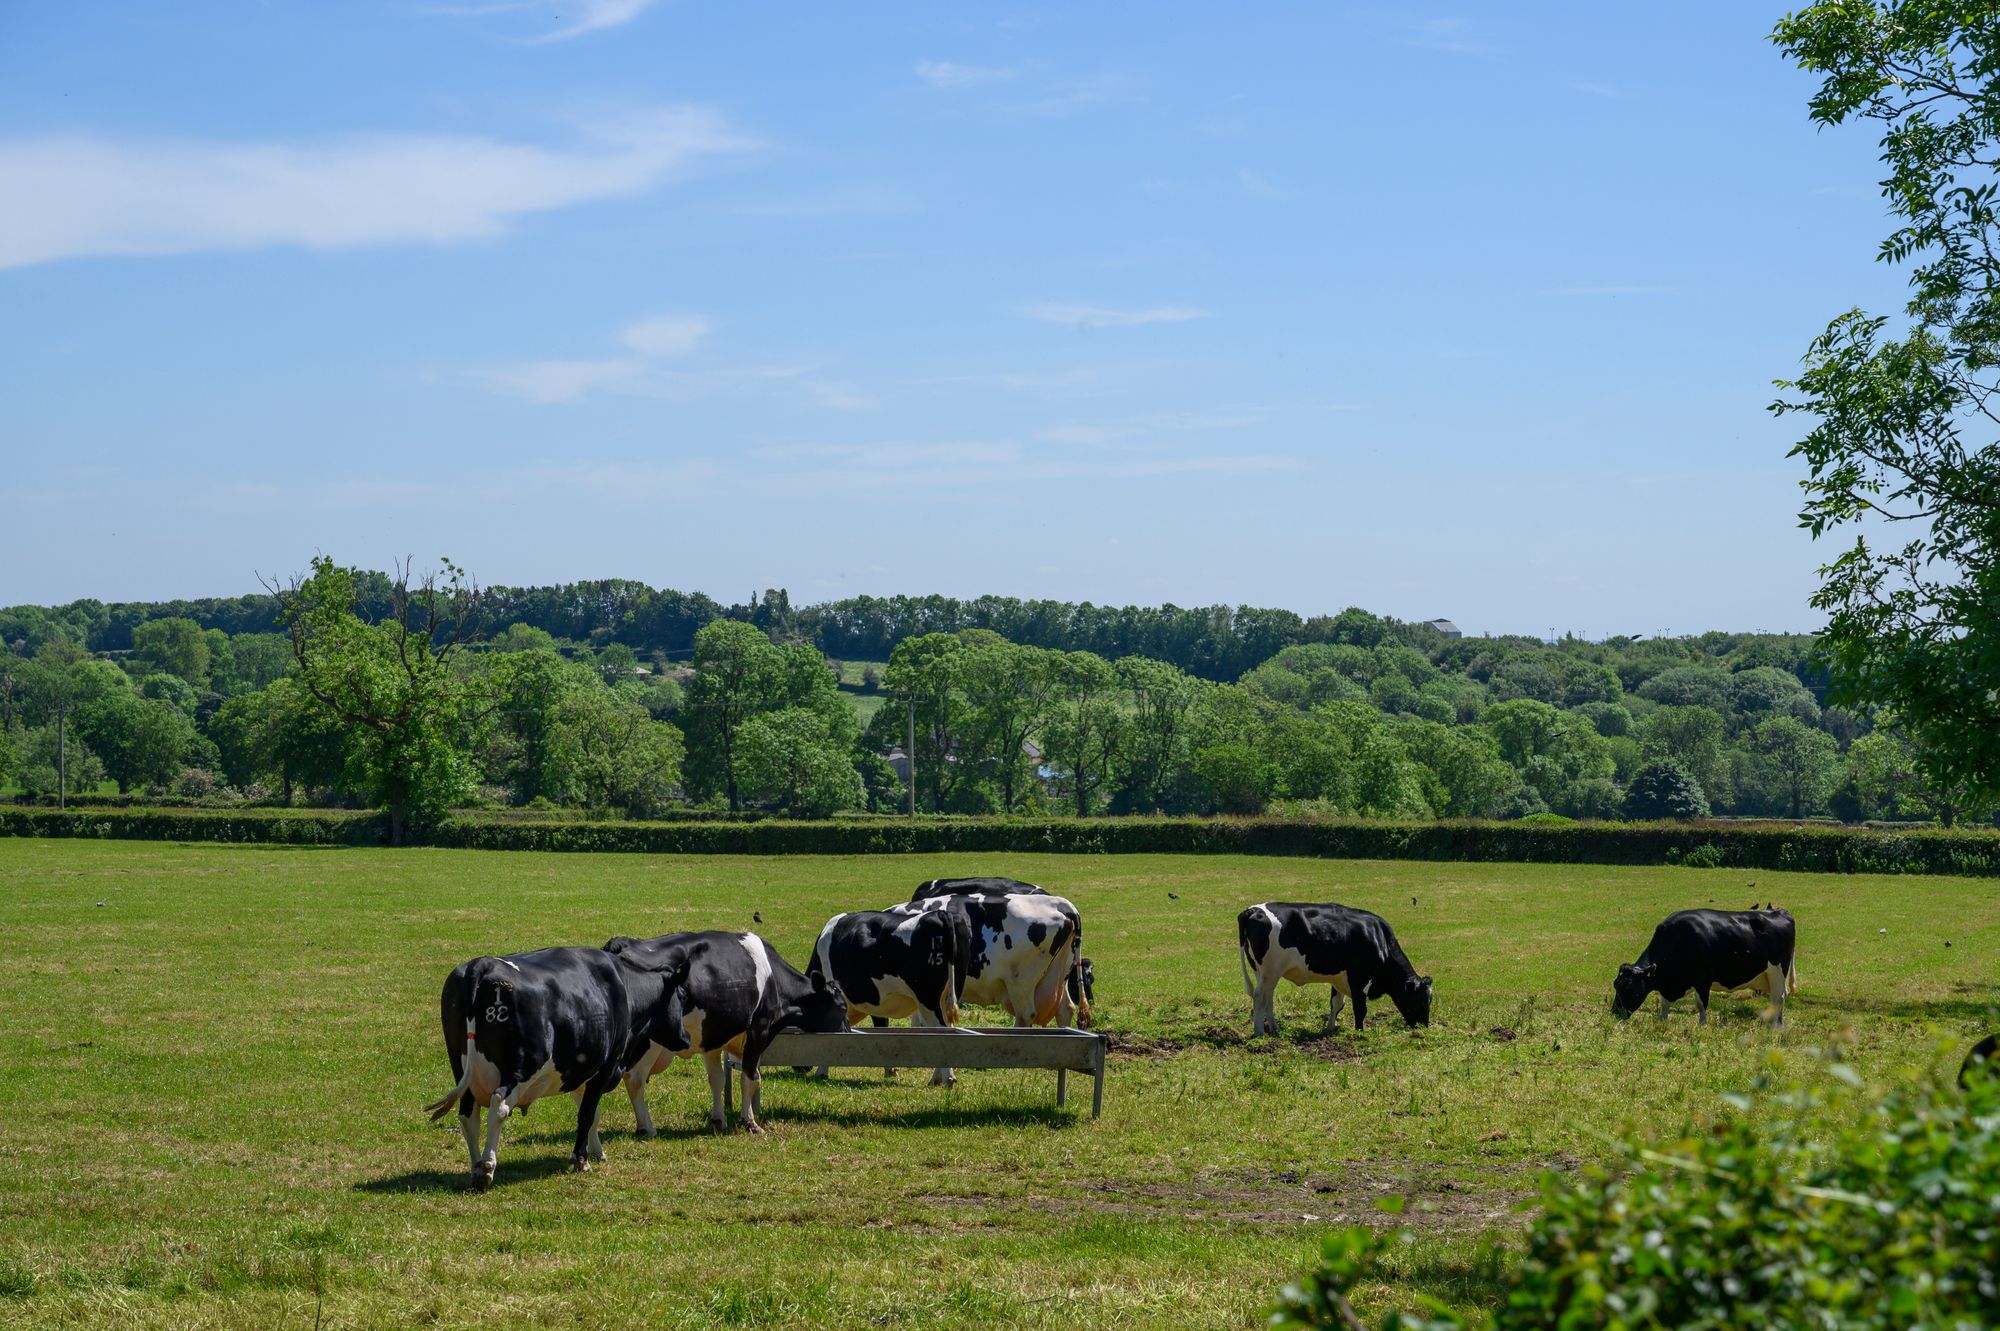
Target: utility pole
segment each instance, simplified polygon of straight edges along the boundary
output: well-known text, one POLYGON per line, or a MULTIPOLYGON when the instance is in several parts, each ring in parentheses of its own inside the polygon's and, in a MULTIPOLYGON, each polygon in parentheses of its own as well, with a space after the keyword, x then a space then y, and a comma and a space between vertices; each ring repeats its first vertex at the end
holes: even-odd
POLYGON ((66 808, 66 696, 58 701, 59 735, 59 759, 58 806, 60 812, 66 808))
POLYGON ((916 810, 916 780, 917 772, 915 760, 914 735, 915 731, 914 708, 914 697, 905 698, 906 706, 906 733, 905 754, 909 773, 906 794, 908 815, 914 817, 916 810))

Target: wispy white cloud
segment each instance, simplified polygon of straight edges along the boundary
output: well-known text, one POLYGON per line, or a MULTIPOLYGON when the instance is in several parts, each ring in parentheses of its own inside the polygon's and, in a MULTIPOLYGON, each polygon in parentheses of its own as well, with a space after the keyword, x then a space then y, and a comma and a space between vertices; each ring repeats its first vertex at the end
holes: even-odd
POLYGON ((1163 305, 1124 309, 1074 303, 1055 302, 1029 305, 1019 311, 1022 316, 1030 319, 1082 328, 1138 326, 1147 324, 1188 322, 1208 317, 1208 312, 1198 308, 1180 305, 1163 305))
POLYGON ((1546 294, 1558 297, 1612 297, 1634 295, 1670 294, 1674 289, 1668 286, 1628 285, 1607 285, 1603 286, 1580 286, 1553 288, 1548 290, 1546 294))
POLYGON ((659 315, 631 325, 624 332, 622 341, 641 356, 652 357, 680 355, 690 352, 710 330, 710 321, 702 315, 659 315))
POLYGON ((921 60, 915 65, 915 72, 919 79, 934 89, 952 91, 984 86, 1013 79, 1019 72, 1011 68, 978 66, 949 61, 921 60))
POLYGON ((639 384, 659 360, 692 352, 709 330, 709 321, 700 315, 659 315, 627 326, 620 339, 632 354, 598 360, 543 360, 517 363, 477 372, 475 379, 494 392, 543 405, 575 401, 599 391, 631 388, 639 384))
POLYGON ((1591 81, 1572 81, 1569 85, 1572 91, 1591 96, 1603 98, 1616 98, 1622 95, 1621 90, 1612 85, 1591 81))
POLYGON ((581 144, 556 148, 464 136, 376 134, 305 143, 72 136, 0 141, 0 178, 7 182, 8 203, 0 212, 0 269, 91 255, 157 255, 294 246, 322 251, 394 244, 439 244, 494 236, 516 217, 646 191, 669 181, 704 159, 750 151, 760 145, 709 109, 667 106, 591 127, 581 144))
POLYGON ((444 17, 477 18, 530 12, 545 13, 562 25, 552 30, 513 39, 528 44, 542 44, 565 41, 591 33, 626 25, 654 6, 657 0, 493 0, 493 3, 442 5, 432 7, 423 12, 444 17))

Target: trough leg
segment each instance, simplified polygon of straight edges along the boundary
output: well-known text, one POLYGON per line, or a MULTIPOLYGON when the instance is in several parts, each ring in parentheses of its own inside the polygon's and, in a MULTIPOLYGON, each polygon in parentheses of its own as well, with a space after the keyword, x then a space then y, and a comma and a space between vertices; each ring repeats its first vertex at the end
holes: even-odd
POLYGON ((1067 1069, 1058 1069, 1057 1094, 1057 1104, 1059 1108, 1066 1105, 1066 1083, 1067 1069))
POLYGON ((1101 1116, 1104 1085, 1104 1054, 1102 1042, 1094 1057, 1094 1081, 1092 1111, 1092 1118, 1095 1119, 1101 1116))

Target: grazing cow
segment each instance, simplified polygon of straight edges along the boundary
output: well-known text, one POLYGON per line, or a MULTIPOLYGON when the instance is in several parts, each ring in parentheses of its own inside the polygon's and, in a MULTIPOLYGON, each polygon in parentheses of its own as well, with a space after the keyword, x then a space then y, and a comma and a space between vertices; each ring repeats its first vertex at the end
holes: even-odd
POLYGON ((1343 996, 1352 1001, 1355 1030, 1363 1029, 1368 998, 1389 997, 1409 1027, 1428 1026, 1432 1001, 1432 978, 1416 974, 1387 922, 1372 912, 1331 903, 1261 903, 1247 908, 1239 914, 1239 956, 1246 992, 1253 1002, 1253 1038, 1264 1033, 1279 1034, 1274 1004, 1279 979, 1302 985, 1322 982, 1332 986, 1326 1032, 1334 1034, 1343 996))
POLYGON ((645 971, 596 948, 563 947, 467 961, 448 976, 439 1002, 447 1052, 457 1083, 449 1093, 425 1107, 435 1122, 456 1102, 475 1189, 484 1192, 494 1180, 503 1124, 510 1115, 546 1095, 565 1090, 578 1098, 578 1121, 571 1166, 582 1172, 603 1155, 596 1123, 601 1097, 649 1048, 686 1049, 681 992, 689 973, 685 965, 645 971), (487 1108, 487 1136, 483 1154, 478 1141, 477 1109, 487 1108))
POLYGON ((710 1125, 716 1132, 726 1130, 724 1052, 741 1061, 743 1082, 742 1125, 760 1135, 760 1062, 773 1037, 787 1031, 822 1033, 848 1030, 848 1001, 837 984, 823 975, 803 976, 756 933, 705 931, 665 935, 645 941, 621 936, 608 941, 605 950, 648 969, 671 971, 683 966, 689 970, 682 991, 685 1043, 677 1048, 657 1041, 627 1069, 624 1079, 640 1132, 650 1137, 656 1131, 645 1098, 645 1083, 675 1056, 703 1056, 711 1092, 710 1125))
POLYGON ((1774 1025, 1783 1025, 1785 997, 1796 991, 1795 924, 1788 911, 1774 908, 1736 912, 1699 909, 1676 912, 1657 926, 1648 945, 1636 962, 1620 966, 1614 985, 1614 1012, 1621 1018, 1630 1017, 1652 992, 1659 995, 1660 1019, 1665 1021, 1669 1003, 1694 990, 1701 1024, 1705 1024, 1711 988, 1760 991, 1771 999, 1774 1025))

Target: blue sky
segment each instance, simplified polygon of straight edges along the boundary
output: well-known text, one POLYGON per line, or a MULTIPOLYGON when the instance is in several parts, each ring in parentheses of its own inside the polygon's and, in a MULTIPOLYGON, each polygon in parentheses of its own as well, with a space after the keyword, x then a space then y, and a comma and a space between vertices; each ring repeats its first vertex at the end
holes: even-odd
POLYGON ((0 603, 240 593, 323 552, 363 566, 447 553, 489 583, 625 576, 735 599, 780 584, 798 601, 908 590, 1191 605, 1222 601, 1455 619, 1471 632, 1809 629, 1817 552, 1796 526, 1795 423, 1763 410, 1817 329, 1846 306, 1894 307, 1902 279, 1872 261, 1885 225, 1868 131, 1816 132, 1803 113, 1812 84, 1764 41, 1777 6, 1194 4, 702 4, 687 0, 130 4, 0 3, 0 603))

